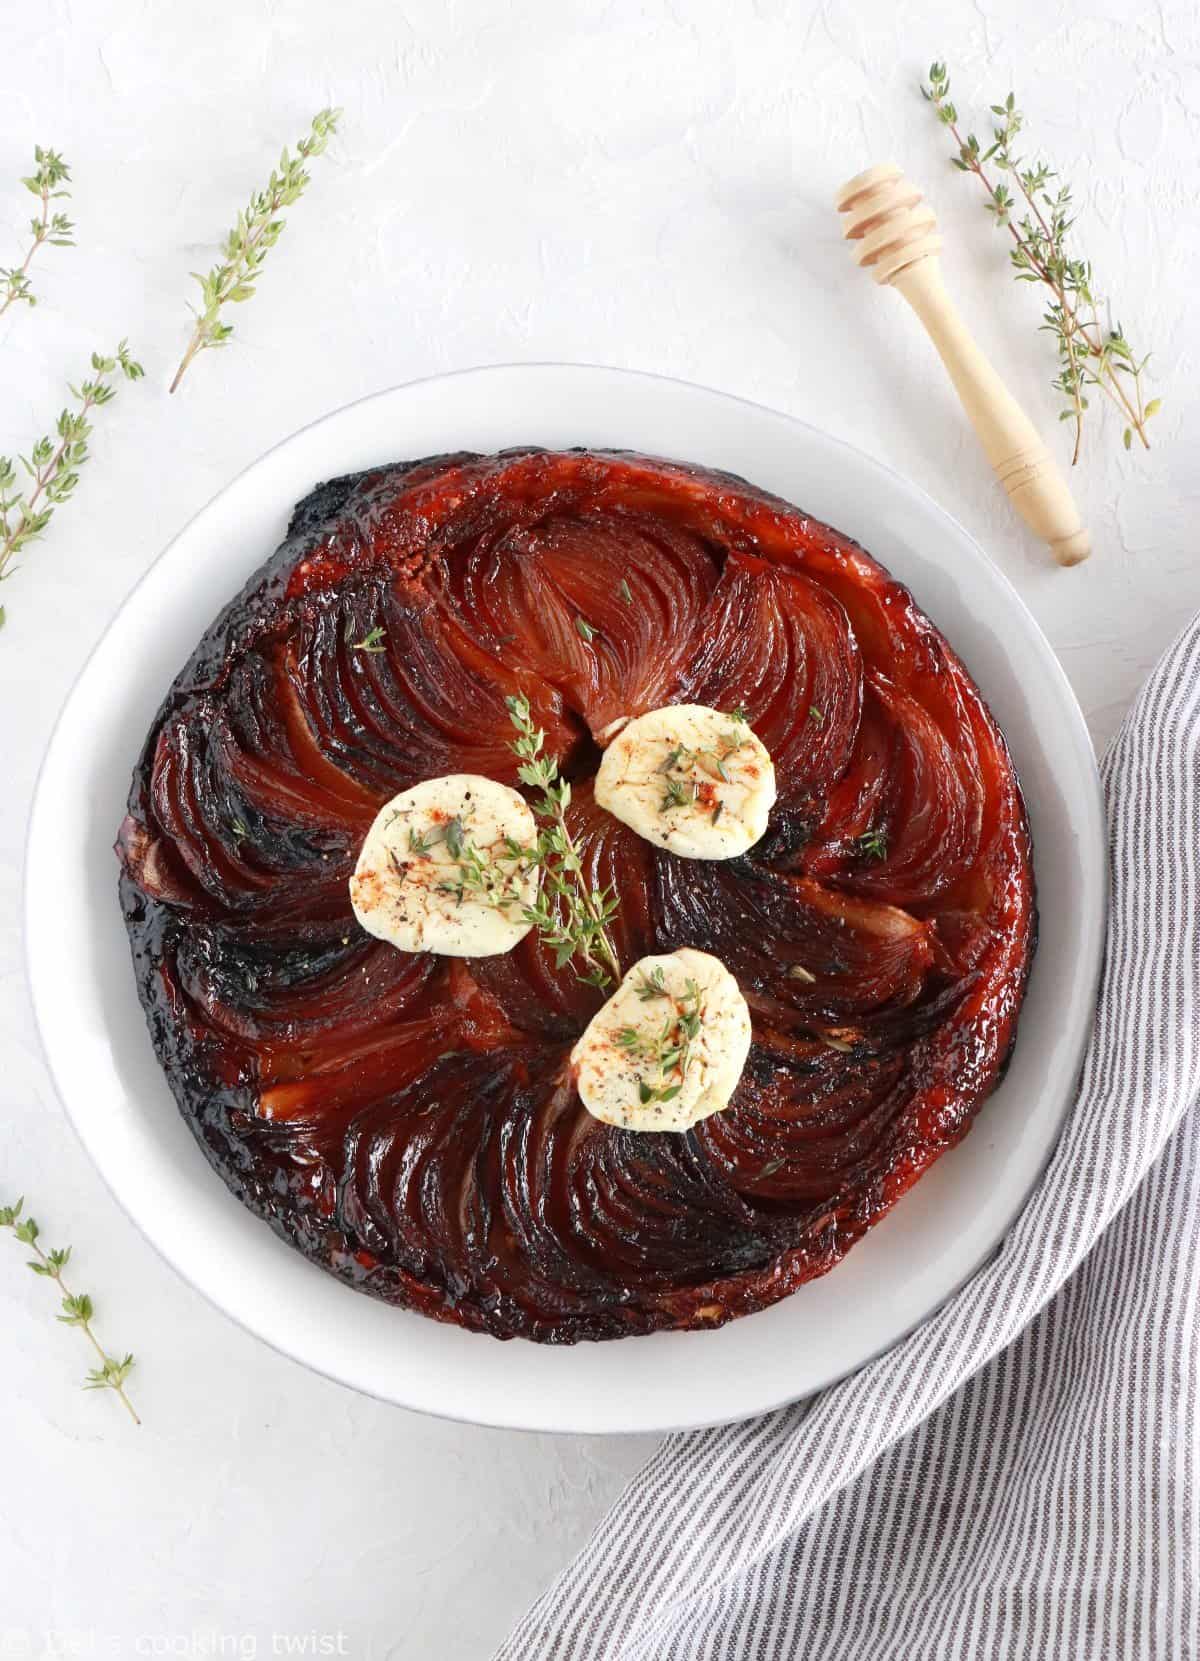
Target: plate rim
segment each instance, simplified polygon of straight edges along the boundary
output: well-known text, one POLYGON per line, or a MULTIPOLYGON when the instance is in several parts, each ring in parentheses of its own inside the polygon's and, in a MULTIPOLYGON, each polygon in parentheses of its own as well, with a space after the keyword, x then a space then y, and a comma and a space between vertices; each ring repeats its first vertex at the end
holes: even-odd
POLYGON ((83 659, 58 710, 38 766, 26 820, 22 868, 22 957, 38 1042, 60 1104, 73 1131, 115 1203, 154 1252, 211 1306, 267 1347, 324 1378, 376 1400, 448 1421, 539 1434, 662 1434, 748 1420, 816 1394, 856 1374, 899 1345, 954 1298, 998 1250, 1045 1175, 1072 1108, 1090 1029, 1085 1023, 1076 1042, 1071 1087, 1065 1090, 1039 1165, 991 1243, 977 1252, 953 1283, 923 1313, 851 1365, 838 1367, 813 1384, 718 1416, 684 1417, 666 1422, 599 1425, 561 1414, 551 1423, 530 1421, 528 1417, 458 1411, 386 1392, 323 1363, 263 1331, 223 1302, 219 1292, 182 1265, 171 1248, 157 1239, 120 1192, 105 1163, 102 1138, 74 1108, 48 1040, 34 950, 35 885, 28 879, 37 862, 34 845, 46 780, 62 730, 82 684, 118 622, 176 547, 246 478, 305 435, 356 410, 436 383, 495 375, 568 374, 652 382, 717 399, 785 423, 842 450, 944 523, 973 563, 1002 588, 1057 687, 1070 721, 1072 747, 1087 779, 1088 802, 1097 830, 1099 916, 1092 923, 1084 1003, 1094 1009, 1101 972, 1108 911, 1106 818, 1099 767, 1081 707, 1057 654, 1013 581, 965 527, 923 487, 855 443, 804 418, 756 400, 676 376, 601 363, 540 359, 464 366, 383 387, 320 414, 277 440, 239 469, 188 517, 128 588, 83 659))

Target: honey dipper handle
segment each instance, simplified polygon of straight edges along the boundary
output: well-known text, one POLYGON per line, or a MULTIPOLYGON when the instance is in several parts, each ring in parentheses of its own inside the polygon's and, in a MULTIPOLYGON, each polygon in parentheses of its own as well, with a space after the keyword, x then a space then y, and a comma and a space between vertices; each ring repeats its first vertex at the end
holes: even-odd
POLYGON ((951 376, 962 403, 1001 484, 1030 528, 1048 543, 1058 563, 1069 567, 1087 558, 1092 546, 1065 478, 1033 426, 975 342, 946 291, 937 257, 925 257, 897 272, 890 280, 919 316, 951 376))

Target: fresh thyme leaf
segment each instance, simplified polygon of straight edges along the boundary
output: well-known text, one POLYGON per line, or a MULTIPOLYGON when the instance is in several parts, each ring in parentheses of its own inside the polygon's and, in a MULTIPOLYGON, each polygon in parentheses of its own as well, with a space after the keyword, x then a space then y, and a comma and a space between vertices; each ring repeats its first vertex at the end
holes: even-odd
POLYGON ((451 856, 457 861, 461 862, 464 856, 465 843, 463 822, 461 818, 456 816, 447 823, 445 829, 445 841, 451 856))
POLYGON ((824 725, 825 717, 823 710, 815 705, 810 705, 808 713, 808 719, 818 725, 824 725))
POLYGON ((61 1305, 64 1312, 55 1318, 62 1324, 84 1326, 92 1318, 94 1311, 91 1298, 87 1294, 73 1295, 64 1293, 61 1305))
POLYGON ((111 1357, 106 1357, 101 1367, 90 1369, 86 1376, 85 1389, 109 1388, 119 1392, 134 1364, 133 1354, 127 1354, 120 1363, 111 1357))
POLYGON ((886 830, 882 827, 873 827, 856 839, 856 847, 862 855, 878 861, 886 860, 888 849, 888 840, 886 830))
POLYGON ((385 642, 386 638, 385 629, 380 624, 370 630, 361 640, 350 643, 352 650, 363 651, 373 654, 385 652, 386 648, 385 642))
POLYGON ((431 831, 421 832, 410 828, 408 838, 409 851, 418 854, 426 854, 441 838, 431 831))
POLYGON ((79 1328, 101 1363, 87 1374, 85 1388, 106 1388, 114 1391, 135 1423, 141 1423, 124 1387, 135 1358, 129 1353, 120 1362, 104 1351, 93 1330, 94 1304, 88 1293, 72 1293, 64 1280, 63 1271, 70 1259, 71 1247, 44 1250, 38 1243, 40 1232, 37 1222, 31 1216, 22 1216, 24 1200, 20 1198, 11 1204, 0 1208, 0 1227, 9 1229, 18 1241, 36 1254, 27 1264, 34 1273, 55 1282, 60 1296, 60 1314, 56 1317, 60 1323, 79 1328))
POLYGON ((574 622, 576 631, 585 642, 590 644, 599 631, 596 626, 590 623, 580 615, 576 615, 574 622))
POLYGON ((30 221, 31 243, 21 265, 9 268, 0 267, 0 318, 13 304, 24 303, 32 307, 38 303, 28 274, 37 250, 44 244, 61 247, 73 245, 74 226, 64 214, 50 209, 51 201, 69 197, 70 192, 62 186, 70 181, 70 169, 61 155, 53 150, 35 146, 35 171, 20 181, 39 200, 40 210, 30 221))
POLYGON ((692 1038, 698 1036, 699 1026, 699 1012, 700 992, 698 984, 694 979, 688 979, 685 983, 686 997, 691 1008, 689 1012, 681 1014, 681 1020, 685 1033, 692 1038))
POLYGON ((662 967, 658 966, 652 971, 641 971, 637 985, 639 998, 643 1001, 669 997, 669 993, 665 983, 665 974, 662 967))
POLYGON ((659 811, 663 813, 693 803, 696 799, 696 787, 694 782, 681 780, 669 775, 665 781, 666 794, 661 801, 659 811))
POLYGON ((220 320, 221 308, 228 303, 241 303, 252 297, 268 250, 276 244, 286 222, 278 214, 299 199, 311 180, 304 163, 321 154, 336 131, 342 111, 326 107, 313 118, 310 131, 297 145, 294 157, 285 146, 278 169, 273 171, 266 186, 252 196, 224 241, 222 260, 205 275, 191 273, 201 288, 202 309, 192 308, 196 321, 193 333, 169 389, 173 394, 193 359, 203 350, 225 345, 233 332, 233 325, 220 320))
POLYGON ((118 371, 129 382, 142 378, 143 367, 132 358, 123 339, 113 355, 91 354, 92 377, 69 389, 77 407, 62 409, 53 434, 38 438, 27 455, 18 459, 28 479, 18 484, 17 468, 11 459, 0 455, 0 582, 12 575, 11 564, 29 544, 44 533, 57 509, 71 497, 79 481, 79 471, 88 458, 91 431, 90 411, 111 401, 118 391, 112 380, 118 371))
POLYGON ((627 603, 632 603, 633 597, 631 589, 627 579, 622 578, 618 588, 618 593, 621 599, 627 603))
POLYGON ((1088 387, 1097 388, 1122 412, 1124 443, 1130 449, 1135 434, 1148 450, 1147 423, 1161 405, 1161 399, 1144 403, 1143 375, 1149 355, 1136 356, 1121 327, 1100 322, 1104 304, 1095 285, 1090 262, 1073 254, 1069 239, 1075 223, 1071 190, 1043 160, 1031 164, 1014 148, 1025 121, 1012 93, 990 108, 995 119, 991 142, 984 148, 973 132, 962 137, 957 109, 949 97, 950 80, 944 63, 934 62, 921 91, 955 141, 956 153, 950 160, 959 171, 974 174, 987 194, 986 208, 997 228, 1007 230, 1014 242, 1009 254, 1015 280, 1043 284, 1051 296, 1040 327, 1055 338, 1059 370, 1051 385, 1067 400, 1059 418, 1074 422, 1073 465, 1079 458, 1088 387), (997 180, 988 171, 989 164, 1006 177, 997 180), (1014 179, 1020 199, 1011 190, 1004 179, 1014 179))

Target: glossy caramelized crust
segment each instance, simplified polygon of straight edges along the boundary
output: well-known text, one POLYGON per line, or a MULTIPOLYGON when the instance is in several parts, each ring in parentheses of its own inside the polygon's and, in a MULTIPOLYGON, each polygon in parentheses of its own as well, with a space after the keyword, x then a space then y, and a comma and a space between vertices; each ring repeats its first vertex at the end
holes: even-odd
POLYGON ((559 1343, 714 1324, 772 1303, 830 1267, 966 1129, 1005 1066, 1024 990, 1036 927, 1029 838, 1019 787, 1002 737, 962 664, 904 589, 853 542, 729 475, 627 454, 522 452, 444 457, 330 482, 299 505, 286 541, 208 631, 169 693, 145 743, 120 836, 121 895, 152 1040, 183 1112, 229 1187, 312 1259, 381 1298, 479 1331, 559 1343), (566 1059, 600 997, 554 966, 532 934, 509 956, 462 960, 401 954, 356 926, 346 886, 364 835, 382 801, 429 776, 467 771, 517 783, 505 695, 523 691, 575 790, 570 819, 595 882, 620 891, 615 937, 622 962, 688 945, 718 955, 738 979, 754 1020, 751 1056, 730 1106, 684 1134, 635 1134, 591 1119, 570 1083, 566 1059), (743 709, 775 760, 780 795, 764 840, 747 856, 724 862, 684 860, 655 848, 595 806, 591 784, 611 724, 673 701, 743 709))

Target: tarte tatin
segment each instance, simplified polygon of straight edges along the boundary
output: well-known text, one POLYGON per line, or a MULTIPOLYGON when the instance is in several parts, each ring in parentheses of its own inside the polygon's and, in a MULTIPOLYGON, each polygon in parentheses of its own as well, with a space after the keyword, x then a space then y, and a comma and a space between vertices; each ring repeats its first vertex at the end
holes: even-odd
POLYGON ((287 539, 204 634, 147 734, 118 842, 121 897, 150 1034, 174 1095, 212 1164, 242 1201, 315 1262, 383 1300, 498 1337, 561 1343, 715 1325, 773 1303, 829 1269, 968 1128, 1000 1077, 1013 1041, 1036 934, 1031 845, 1019 786, 1003 737, 963 664, 904 588, 855 543, 792 506, 726 474, 627 453, 517 451, 401 463, 323 484, 296 508, 287 539), (569 1056, 606 994, 557 962, 535 928, 510 952, 476 959, 403 951, 363 931, 347 887, 375 814, 394 795, 438 775, 475 774, 521 789, 509 698, 523 698, 572 791, 567 817, 590 883, 618 898, 610 932, 622 964, 688 947, 714 956, 735 978, 751 1014, 750 1054, 729 1105, 682 1132, 631 1131, 591 1116, 578 1096, 569 1056), (605 747, 632 717, 679 703, 740 712, 773 758, 778 794, 762 839, 737 858, 682 858, 596 806, 592 785, 605 747))

